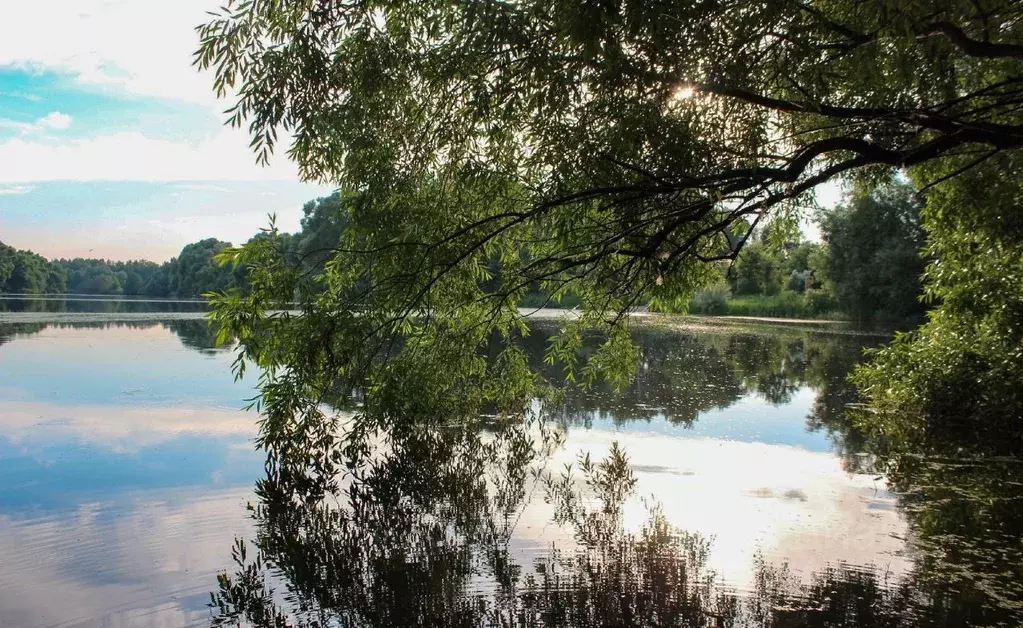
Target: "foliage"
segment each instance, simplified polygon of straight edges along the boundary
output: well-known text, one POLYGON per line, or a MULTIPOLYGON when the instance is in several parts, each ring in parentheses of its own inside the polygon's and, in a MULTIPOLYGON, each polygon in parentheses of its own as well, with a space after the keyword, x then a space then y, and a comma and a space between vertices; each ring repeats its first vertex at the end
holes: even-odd
POLYGON ((726 311, 729 315, 742 316, 758 316, 798 318, 810 315, 804 297, 796 292, 785 291, 773 296, 756 295, 748 297, 737 298, 728 302, 726 311))
MULTIPOLYGON (((921 4, 765 1, 756 5, 705 3, 582 6, 531 2, 481 7, 472 1, 440 5, 423 2, 336 6, 332 3, 229 3, 201 27, 197 65, 214 69, 216 92, 238 96, 230 122, 248 123, 261 160, 273 149, 280 128, 293 132, 292 152, 306 177, 340 182, 367 193, 373 215, 384 213, 409 190, 448 213, 490 218, 481 233, 503 234, 524 222, 543 222, 556 213, 565 233, 548 229, 545 235, 586 245, 589 229, 645 259, 679 250, 666 267, 700 248, 676 238, 702 222, 710 234, 737 235, 723 230, 755 216, 840 173, 872 165, 907 167, 937 159, 964 147, 1016 148, 1010 126, 1015 122, 1013 66, 1020 52, 1014 43, 1018 6, 998 1, 983 11, 972 4, 935 0, 921 4), (525 215, 483 214, 464 194, 473 189, 510 196, 491 205, 492 211, 524 204, 525 215), (609 199, 624 222, 600 222, 586 211, 609 199), (712 189, 733 206, 718 205, 712 189), (640 221, 623 233, 629 216, 640 221)), ((410 228, 420 214, 393 217, 410 228)), ((614 247, 602 259, 621 254, 614 247)))
POLYGON ((784 290, 772 296, 757 294, 730 298, 726 287, 720 285, 710 289, 700 290, 695 294, 689 310, 692 314, 795 318, 836 318, 841 317, 829 292, 815 289, 806 291, 801 294, 790 290, 784 290))
POLYGON ((210 238, 185 246, 179 255, 170 265, 169 280, 170 292, 181 297, 195 297, 211 291, 222 291, 238 287, 240 282, 241 272, 238 268, 233 268, 216 263, 213 258, 229 247, 229 243, 210 238))
MULTIPOLYGON (((1023 412, 1023 226, 1018 209, 1021 188, 1017 178, 1004 175, 1019 166, 1017 156, 1001 156, 930 191, 923 217, 928 233, 927 253, 932 257, 925 274, 925 296, 936 304, 925 324, 915 332, 900 336, 891 347, 875 355, 873 365, 857 372, 857 379, 883 422, 912 440, 937 432, 953 433, 968 441, 985 433, 1015 433, 1023 412)), ((1011 449, 1019 444, 1007 439, 1002 444, 1011 449)))
POLYGON ((689 307, 695 313, 800 317, 840 314, 851 320, 902 325, 919 322, 927 306, 922 301, 921 275, 925 264, 920 252, 924 242, 919 203, 910 184, 894 182, 864 183, 849 196, 845 204, 821 214, 822 243, 801 242, 797 239, 773 238, 769 230, 747 245, 733 267, 728 270, 728 279, 734 296, 711 310, 699 301, 708 293, 698 291, 689 307))
POLYGON ((303 207, 303 217, 301 221, 301 232, 295 236, 292 246, 302 266, 323 273, 334 249, 341 240, 341 234, 345 227, 346 216, 342 206, 343 200, 339 191, 329 196, 306 203, 303 207))
POLYGON ((770 253, 766 244, 748 246, 735 266, 734 287, 734 294, 739 295, 759 294, 776 295, 781 289, 781 282, 782 273, 777 262, 770 253))
POLYGON ((808 289, 804 291, 804 308, 806 313, 812 316, 821 316, 828 315, 836 311, 837 305, 833 297, 829 291, 820 289, 808 289))
MULTIPOLYGON (((857 418, 879 460, 879 468, 905 497, 908 516, 922 536, 921 548, 928 565, 954 582, 970 581, 1007 606, 1023 609, 1023 596, 1010 584, 1021 580, 1019 553, 1023 553, 1018 489, 1022 481, 1023 409, 1023 224, 1018 209, 1021 188, 1018 178, 1005 175, 1020 167, 1017 155, 993 156, 988 162, 927 191, 922 217, 928 236, 926 252, 930 257, 924 284, 926 297, 936 303, 923 327, 901 336, 853 374, 871 408, 857 418)), ((970 163, 965 156, 961 162, 927 173, 937 177, 970 163)))
POLYGON ((703 302, 708 292, 699 290, 690 304, 690 312, 714 314, 804 317, 840 314, 851 320, 902 325, 918 322, 926 309, 922 299, 921 275, 925 264, 920 252, 925 240, 920 219, 920 206, 910 184, 894 182, 864 184, 849 196, 845 204, 822 214, 821 225, 823 243, 800 242, 796 239, 772 238, 769 231, 747 245, 728 275, 733 297, 711 308, 703 302))
POLYGON ((0 289, 3 289, 13 273, 17 254, 16 250, 0 242, 0 289))
POLYGON ((762 295, 773 296, 784 290, 802 293, 807 289, 821 289, 819 277, 824 275, 823 261, 829 254, 828 247, 819 243, 801 241, 799 236, 778 241, 767 230, 761 238, 747 245, 734 265, 728 272, 729 282, 733 293, 738 296, 751 295, 762 295))
POLYGON ((689 311, 696 314, 707 314, 712 315, 723 314, 727 312, 727 303, 730 292, 727 286, 722 284, 717 284, 708 288, 701 289, 696 291, 689 306, 689 311))
POLYGON ((42 294, 47 292, 48 286, 55 286, 57 278, 51 279, 46 260, 40 256, 27 250, 16 250, 0 242, 0 292, 27 294, 42 294))
POLYGON ((845 204, 825 214, 821 223, 822 235, 827 242, 826 275, 829 287, 836 296, 839 307, 853 319, 861 321, 885 320, 892 322, 920 320, 923 313, 921 278, 925 263, 920 253, 925 241, 920 219, 920 207, 912 187, 906 183, 893 182, 877 187, 861 188, 852 194, 845 204))
MULTIPOLYGON (((254 268, 253 295, 220 297, 216 320, 264 370, 263 394, 272 389, 289 412, 339 377, 351 388, 369 377, 368 390, 390 401, 407 392, 401 379, 429 372, 434 386, 453 391, 479 385, 507 400, 523 398, 535 380, 511 367, 523 361, 512 348, 489 366, 476 358, 494 332, 507 337, 522 325, 517 305, 531 285, 556 298, 570 291, 579 295, 582 318, 552 345, 552 358, 570 365, 581 327, 620 323, 631 306, 649 297, 651 305, 682 309, 714 273, 700 262, 735 258, 765 214, 796 216, 809 191, 836 177, 945 163, 963 152, 1008 153, 1023 144, 1017 105, 1020 8, 1007 0, 979 4, 949 0, 861 2, 766 0, 756 3, 401 2, 343 4, 316 0, 308 2, 229 2, 199 29, 198 67, 213 69, 215 91, 235 96, 230 123, 248 124, 259 159, 266 160, 282 130, 292 138, 289 150, 305 178, 343 184, 344 233, 326 267, 324 295, 262 241, 224 257, 254 268), (303 317, 271 317, 298 297, 303 317), (489 261, 501 259, 500 279, 493 283, 489 261)), ((598 365, 630 366, 627 334, 615 333, 598 365)))
POLYGON ((47 281, 45 291, 48 294, 64 294, 68 293, 67 276, 65 269, 58 265, 52 263, 48 265, 47 276, 47 281))
POLYGON ((788 277, 785 288, 795 292, 802 293, 806 291, 808 279, 812 276, 811 271, 808 270, 804 271, 793 271, 788 277))

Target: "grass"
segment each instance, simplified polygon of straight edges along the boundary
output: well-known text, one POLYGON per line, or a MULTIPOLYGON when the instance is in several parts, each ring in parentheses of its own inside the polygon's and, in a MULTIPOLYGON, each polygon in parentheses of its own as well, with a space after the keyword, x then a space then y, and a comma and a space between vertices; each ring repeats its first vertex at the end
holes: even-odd
POLYGON ((818 312, 813 308, 809 307, 802 295, 792 292, 784 292, 776 295, 749 295, 733 298, 726 301, 725 306, 725 315, 736 316, 758 316, 796 318, 810 318, 827 317, 827 313, 818 312))
POLYGON ((752 295, 732 296, 724 286, 716 286, 705 290, 698 291, 690 304, 690 313, 694 314, 728 316, 747 316, 814 319, 842 319, 840 313, 835 310, 834 303, 830 296, 819 291, 810 291, 802 294, 786 290, 774 295, 752 295))

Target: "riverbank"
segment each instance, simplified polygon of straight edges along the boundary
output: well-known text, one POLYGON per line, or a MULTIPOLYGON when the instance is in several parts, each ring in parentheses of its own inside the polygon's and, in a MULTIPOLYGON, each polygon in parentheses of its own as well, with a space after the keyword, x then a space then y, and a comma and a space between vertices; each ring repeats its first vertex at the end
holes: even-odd
MULTIPOLYGON (((651 326, 686 331, 722 331, 732 329, 761 329, 768 328, 817 331, 832 333, 880 337, 891 337, 892 330, 885 328, 865 328, 848 321, 832 319, 808 318, 792 318, 757 316, 708 315, 660 313, 638 308, 630 313, 630 322, 635 325, 647 327, 651 326)), ((533 321, 551 322, 576 319, 580 314, 580 310, 558 309, 550 308, 534 310, 520 308, 521 314, 533 321)))
MULTIPOLYGON (((891 331, 883 329, 863 329, 847 321, 813 318, 787 318, 781 317, 680 314, 652 312, 641 307, 630 312, 630 321, 634 326, 657 327, 686 331, 709 331, 747 328, 752 329, 761 329, 765 328, 824 331, 834 333, 879 336, 889 336, 891 331)), ((95 299, 101 311, 0 311, 0 323, 25 324, 55 323, 59 324, 84 323, 141 322, 157 319, 164 320, 203 320, 207 315, 205 308, 198 311, 104 311, 102 306, 112 301, 107 299, 95 299)), ((520 308, 520 313, 531 321, 542 322, 553 322, 576 319, 581 313, 578 309, 566 309, 546 308, 538 309, 520 308)), ((84 305, 94 299, 79 299, 84 305)), ((167 305, 174 305, 174 301, 163 301, 167 305)), ((132 303, 126 300, 120 303, 132 303)))

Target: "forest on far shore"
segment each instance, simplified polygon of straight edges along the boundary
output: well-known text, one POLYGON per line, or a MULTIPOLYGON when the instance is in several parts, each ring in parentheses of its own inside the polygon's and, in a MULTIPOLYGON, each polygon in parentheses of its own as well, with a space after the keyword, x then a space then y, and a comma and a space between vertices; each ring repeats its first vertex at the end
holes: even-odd
POLYGON ((63 294, 165 297, 197 297, 210 290, 222 290, 243 284, 244 270, 220 266, 213 260, 213 256, 228 247, 229 243, 210 238, 185 246, 178 256, 162 264, 146 260, 114 261, 81 258, 48 260, 32 251, 15 249, 0 242, 0 293, 37 295, 48 294, 63 294))
MULTIPOLYGON (((798 231, 767 228, 747 244, 736 263, 719 263, 716 281, 695 293, 687 311, 698 314, 844 318, 861 322, 908 324, 921 320, 926 306, 922 302, 920 276, 926 263, 920 252, 925 243, 920 221, 920 206, 910 186, 898 182, 852 193, 845 203, 818 216, 822 242, 807 241, 798 231)), ((146 260, 114 261, 81 258, 48 260, 34 252, 15 249, 0 242, 0 294, 62 294, 194 298, 209 292, 246 287, 246 267, 218 264, 214 257, 232 244, 211 238, 186 245, 177 257, 161 264, 146 260)), ((281 235, 289 262, 320 273, 344 230, 346 200, 340 192, 305 204, 299 233, 281 235)), ((555 303, 536 286, 520 303, 525 307, 572 307, 579 301, 570 294, 555 303)), ((495 259, 487 267, 491 276, 500 272, 500 261, 495 259)))

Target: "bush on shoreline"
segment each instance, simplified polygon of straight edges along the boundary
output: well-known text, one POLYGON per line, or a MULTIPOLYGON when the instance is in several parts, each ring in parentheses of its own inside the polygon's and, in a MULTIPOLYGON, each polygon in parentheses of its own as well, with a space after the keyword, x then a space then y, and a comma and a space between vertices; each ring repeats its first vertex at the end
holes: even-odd
POLYGON ((837 310, 834 298, 825 290, 808 290, 801 294, 790 290, 784 290, 774 295, 765 295, 761 294, 730 297, 727 286, 719 285, 697 291, 689 305, 689 313, 705 315, 750 316, 763 316, 789 318, 816 318, 839 319, 844 318, 837 310))

